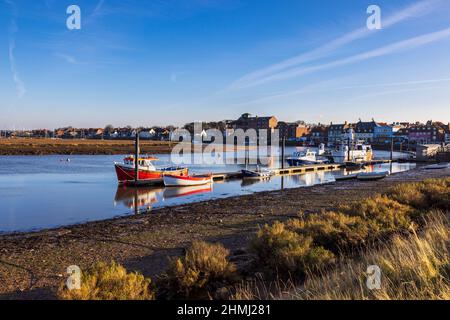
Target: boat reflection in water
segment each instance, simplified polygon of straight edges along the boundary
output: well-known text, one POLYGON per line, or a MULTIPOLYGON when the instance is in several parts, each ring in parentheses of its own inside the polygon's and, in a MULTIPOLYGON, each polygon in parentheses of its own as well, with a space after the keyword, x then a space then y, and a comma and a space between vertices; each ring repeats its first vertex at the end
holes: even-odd
MULTIPOLYGON (((334 183, 339 180, 356 179, 356 174, 364 172, 384 172, 389 171, 391 165, 387 163, 367 166, 362 171, 348 171, 344 169, 336 171, 328 171, 308 172, 305 174, 297 174, 281 176, 275 176, 265 179, 244 180, 238 179, 222 181, 217 181, 212 185, 158 188, 156 187, 136 188, 124 186, 119 186, 116 193, 115 200, 116 207, 124 206, 129 209, 134 209, 134 213, 146 213, 158 208, 181 205, 197 202, 250 194, 261 192, 306 187, 321 184, 334 183)), ((394 163, 391 168, 394 173, 411 169, 416 165, 412 164, 398 164, 394 163)))
POLYGON ((164 190, 160 188, 141 188, 131 187, 123 185, 119 185, 116 192, 114 204, 116 207, 117 203, 121 203, 129 209, 136 209, 134 210, 144 209, 151 212, 153 205, 159 202, 158 195, 164 190))
POLYGON ((211 183, 206 185, 194 186, 178 187, 174 187, 166 188, 164 191, 163 195, 164 199, 178 198, 207 193, 211 193, 213 191, 213 187, 211 183))
MULTIPOLYGON (((211 193, 213 189, 212 185, 208 185, 185 187, 156 188, 154 187, 132 187, 121 185, 119 185, 116 192, 114 206, 120 203, 129 209, 134 209, 136 214, 143 212, 150 212, 155 205, 163 202, 169 199, 181 198, 200 195, 200 194, 211 193)), ((180 204, 184 202, 181 200, 180 204)))

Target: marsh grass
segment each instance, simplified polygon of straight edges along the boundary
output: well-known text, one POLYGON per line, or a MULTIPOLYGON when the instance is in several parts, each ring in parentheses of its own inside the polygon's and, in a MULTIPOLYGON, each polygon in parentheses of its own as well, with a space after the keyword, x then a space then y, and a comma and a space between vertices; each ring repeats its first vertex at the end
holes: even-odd
POLYGON ((342 257, 336 267, 319 273, 308 273, 302 285, 295 285, 293 281, 268 281, 261 279, 237 285, 233 298, 240 300, 290 299, 299 300, 346 300, 350 299, 363 300, 394 300, 439 299, 450 300, 450 232, 449 217, 439 212, 430 212, 429 217, 423 229, 419 234, 414 232, 408 236, 400 235, 395 236, 386 244, 365 251, 356 259, 350 259, 342 257), (366 270, 369 265, 377 265, 382 269, 381 290, 369 290, 366 284, 367 277, 366 270))
POLYGON ((385 192, 352 204, 340 206, 335 212, 324 212, 293 219, 283 223, 279 222, 261 227, 252 240, 250 246, 250 250, 255 256, 255 264, 266 276, 268 280, 273 280, 274 276, 289 278, 296 280, 301 280, 307 271, 319 271, 331 266, 337 261, 336 256, 342 255, 348 257, 355 257, 355 251, 359 251, 369 246, 389 240, 394 236, 407 236, 423 227, 430 211, 434 208, 444 210, 449 210, 450 178, 429 180, 419 183, 400 185, 390 189, 385 192))

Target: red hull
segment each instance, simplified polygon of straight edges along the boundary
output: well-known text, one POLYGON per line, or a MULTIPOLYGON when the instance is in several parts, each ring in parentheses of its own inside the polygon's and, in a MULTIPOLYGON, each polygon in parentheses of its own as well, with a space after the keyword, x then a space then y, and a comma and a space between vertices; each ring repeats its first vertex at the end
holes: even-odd
MULTIPOLYGON (((139 180, 151 183, 159 184, 157 183, 163 183, 163 174, 182 175, 188 175, 188 169, 179 169, 181 170, 169 171, 153 171, 139 170, 138 175, 139 180)), ((115 167, 116 172, 119 183, 124 184, 122 183, 133 182, 135 179, 135 172, 134 168, 129 168, 116 164, 115 167)))

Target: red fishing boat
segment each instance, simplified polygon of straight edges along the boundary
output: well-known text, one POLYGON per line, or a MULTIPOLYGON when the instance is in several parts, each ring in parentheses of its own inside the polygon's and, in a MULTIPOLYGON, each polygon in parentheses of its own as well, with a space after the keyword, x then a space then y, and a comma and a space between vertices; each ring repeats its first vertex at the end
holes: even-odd
MULTIPOLYGON (((153 163, 153 162, 158 160, 158 158, 152 157, 140 157, 138 160, 138 179, 140 183, 148 185, 152 184, 163 184, 163 179, 164 175, 188 176, 188 169, 183 167, 168 167, 156 168, 153 163)), ((123 163, 115 163, 115 168, 118 180, 120 184, 135 183, 135 160, 134 156, 129 156, 124 159, 123 163)))

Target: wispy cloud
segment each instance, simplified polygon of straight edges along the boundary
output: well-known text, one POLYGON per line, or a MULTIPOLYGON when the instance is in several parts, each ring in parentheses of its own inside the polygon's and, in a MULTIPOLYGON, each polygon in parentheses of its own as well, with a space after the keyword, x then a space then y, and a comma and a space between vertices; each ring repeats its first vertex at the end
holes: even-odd
POLYGON ((17 6, 13 1, 9 0, 5 0, 5 3, 10 6, 12 14, 12 19, 10 24, 9 33, 9 60, 12 76, 12 78, 16 88, 16 93, 18 98, 21 99, 27 92, 25 84, 22 80, 19 74, 16 62, 15 53, 16 44, 15 41, 15 35, 18 31, 18 27, 16 23, 15 18, 17 14, 17 6))
POLYGON ((313 93, 339 91, 353 89, 370 89, 396 87, 411 87, 407 88, 393 90, 389 90, 361 95, 351 99, 351 101, 364 98, 380 96, 391 94, 415 91, 424 89, 423 85, 450 83, 450 78, 429 79, 421 80, 407 81, 359 85, 337 86, 329 86, 333 83, 345 81, 352 78, 339 78, 319 82, 294 90, 270 94, 263 97, 238 104, 238 106, 244 106, 263 103, 290 97, 313 93))
POLYGON ((393 95, 411 92, 416 92, 420 90, 423 91, 428 90, 449 89, 450 89, 450 87, 444 87, 440 86, 440 87, 433 86, 431 87, 407 88, 403 89, 391 90, 379 91, 357 96, 350 99, 349 102, 351 102, 364 99, 372 98, 384 96, 393 95))
POLYGON ((70 55, 62 53, 57 52, 56 54, 55 52, 55 56, 60 58, 67 62, 67 63, 71 64, 78 65, 82 64, 74 57, 70 55))
POLYGON ((305 67, 293 68, 283 72, 281 72, 253 81, 252 85, 254 86, 264 84, 269 82, 278 81, 313 73, 319 71, 351 64, 371 59, 417 48, 450 37, 450 27, 439 31, 412 38, 379 48, 346 58, 323 64, 310 67, 305 67))
POLYGON ((16 91, 18 98, 22 98, 26 93, 26 88, 24 83, 21 79, 18 72, 16 65, 15 54, 14 55, 15 47, 15 41, 12 39, 9 44, 9 60, 12 74, 14 83, 16 87, 16 91))
POLYGON ((439 79, 434 79, 420 80, 412 81, 396 82, 377 84, 362 85, 346 86, 339 89, 350 89, 367 88, 388 87, 406 86, 413 85, 419 85, 437 83, 450 82, 450 78, 441 78, 439 79))
MULTIPOLYGON (((346 34, 324 45, 305 53, 256 71, 246 75, 237 80, 230 85, 229 89, 239 89, 256 86, 260 84, 265 83, 270 79, 277 79, 270 76, 287 69, 295 67, 308 62, 311 62, 330 55, 340 48, 355 41, 365 38, 376 33, 372 30, 368 30, 366 27, 362 27, 346 34)), ((439 10, 445 1, 443 0, 422 0, 399 11, 383 19, 383 30, 410 19, 426 15, 439 10)))

